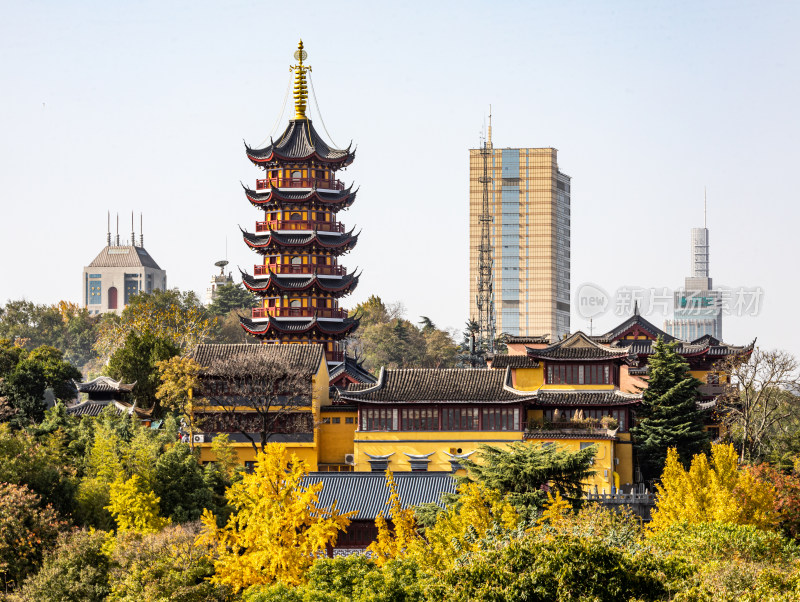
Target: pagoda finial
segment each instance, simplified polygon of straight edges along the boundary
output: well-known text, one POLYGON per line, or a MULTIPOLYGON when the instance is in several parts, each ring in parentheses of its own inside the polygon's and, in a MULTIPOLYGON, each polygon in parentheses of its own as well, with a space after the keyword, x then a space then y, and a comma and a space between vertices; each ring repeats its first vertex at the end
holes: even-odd
POLYGON ((296 112, 295 119, 307 119, 305 112, 306 108, 307 95, 306 72, 311 71, 311 67, 303 64, 303 61, 307 58, 307 54, 304 50, 302 39, 298 45, 298 50, 294 53, 294 57, 299 63, 290 67, 290 70, 294 71, 295 75, 294 95, 296 112))

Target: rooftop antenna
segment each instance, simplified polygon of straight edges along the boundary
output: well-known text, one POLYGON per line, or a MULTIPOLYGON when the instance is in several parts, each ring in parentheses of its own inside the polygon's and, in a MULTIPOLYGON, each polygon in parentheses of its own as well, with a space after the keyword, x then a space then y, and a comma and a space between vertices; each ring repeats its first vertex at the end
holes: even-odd
POLYGON ((135 238, 134 223, 134 211, 132 211, 131 214, 131 229, 132 227, 131 236, 131 246, 135 246, 136 244, 135 238))
POLYGON ((110 211, 107 211, 107 246, 111 247, 111 241, 110 222, 110 211))
POLYGON ((704 186, 704 228, 707 228, 707 193, 706 186, 704 186))
POLYGON ((143 219, 141 211, 140 213, 140 242, 139 246, 143 248, 143 219))
POLYGON ((116 246, 120 246, 119 225, 119 215, 117 212, 116 219, 116 246))
POLYGON ((483 173, 479 180, 482 186, 482 209, 479 217, 480 229, 480 241, 478 263, 478 275, 476 304, 478 311, 478 340, 479 348, 487 353, 494 353, 495 331, 496 326, 494 309, 493 282, 493 253, 490 229, 493 218, 489 210, 489 183, 493 180, 489 176, 488 162, 492 154, 491 147, 491 107, 490 105, 488 133, 480 149, 482 160, 483 173))
POLYGON ((487 144, 488 148, 491 149, 493 148, 492 141, 492 124, 491 103, 489 106, 489 119, 488 123, 487 144))

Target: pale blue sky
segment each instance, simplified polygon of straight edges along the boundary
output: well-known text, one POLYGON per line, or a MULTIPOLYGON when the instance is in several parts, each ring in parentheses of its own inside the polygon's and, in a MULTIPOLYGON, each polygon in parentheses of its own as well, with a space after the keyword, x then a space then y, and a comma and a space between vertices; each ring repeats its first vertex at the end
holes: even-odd
MULTIPOLYGON (((679 287, 689 270, 689 228, 702 224, 703 186, 708 188, 712 276, 719 285, 764 287, 760 316, 725 320, 725 340, 742 344, 757 336, 766 347, 784 347, 800 355, 795 307, 800 291, 796 276, 799 213, 797 186, 800 91, 800 5, 796 2, 672 2, 301 2, 4 2, 0 24, 0 168, 2 193, 0 300, 25 297, 38 302, 81 301, 81 270, 104 246, 106 211, 121 212, 121 236, 128 239, 130 211, 144 212, 145 246, 168 273, 169 285, 203 293, 227 240, 230 262, 251 269, 257 257, 242 244, 237 225, 252 228, 259 214, 244 198, 238 181, 251 183, 260 173, 244 156, 242 138, 254 146, 268 136, 281 108, 297 38, 305 40, 322 115, 336 144, 358 144, 357 161, 342 176, 362 187, 356 204, 341 218, 364 229, 358 246, 342 263, 365 270, 359 289, 344 305, 351 307, 371 294, 406 304, 410 319, 427 314, 440 326, 460 327, 468 316, 468 148, 477 146, 487 106, 493 104, 495 147, 558 147, 560 168, 572 177, 572 285, 591 282, 611 291, 623 286, 679 287)), ((613 326, 619 319, 610 314, 594 322, 595 333, 613 326)), ((573 330, 589 328, 573 311, 573 330)))

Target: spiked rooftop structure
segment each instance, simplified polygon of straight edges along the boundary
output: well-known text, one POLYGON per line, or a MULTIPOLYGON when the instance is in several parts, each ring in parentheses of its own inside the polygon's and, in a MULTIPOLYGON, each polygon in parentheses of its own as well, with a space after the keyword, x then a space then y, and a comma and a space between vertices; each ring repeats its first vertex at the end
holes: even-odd
POLYGON ((349 207, 355 199, 356 192, 336 178, 336 172, 351 165, 355 154, 349 147, 343 150, 332 147, 323 140, 306 114, 307 90, 306 78, 312 67, 303 63, 307 57, 301 40, 294 56, 298 63, 290 68, 294 71, 295 115, 279 138, 263 148, 246 147, 247 157, 265 172, 265 178, 257 180, 255 189, 245 187, 245 195, 253 206, 264 212, 264 220, 256 222, 255 232, 243 231, 244 242, 264 259, 254 266, 253 274, 242 272, 243 285, 263 299, 262 307, 253 308, 251 317, 241 319, 243 329, 267 343, 318 343, 324 346, 328 363, 338 363, 344 360, 343 339, 357 327, 359 321, 348 316, 348 311, 339 307, 339 298, 350 293, 358 283, 359 277, 338 264, 338 258, 355 247, 358 236, 337 220, 338 212, 349 207))

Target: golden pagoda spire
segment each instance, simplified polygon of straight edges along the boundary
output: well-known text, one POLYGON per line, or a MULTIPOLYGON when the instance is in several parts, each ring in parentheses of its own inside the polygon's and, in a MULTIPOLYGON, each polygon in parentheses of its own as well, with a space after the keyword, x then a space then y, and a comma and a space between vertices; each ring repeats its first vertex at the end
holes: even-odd
POLYGON ((306 76, 306 72, 311 71, 311 67, 303 64, 303 60, 307 58, 307 54, 303 49, 303 43, 301 39, 298 45, 298 50, 294 53, 294 57, 299 63, 290 67, 290 70, 294 71, 295 75, 294 95, 296 112, 295 119, 307 119, 305 112, 306 108, 307 95, 306 76))

